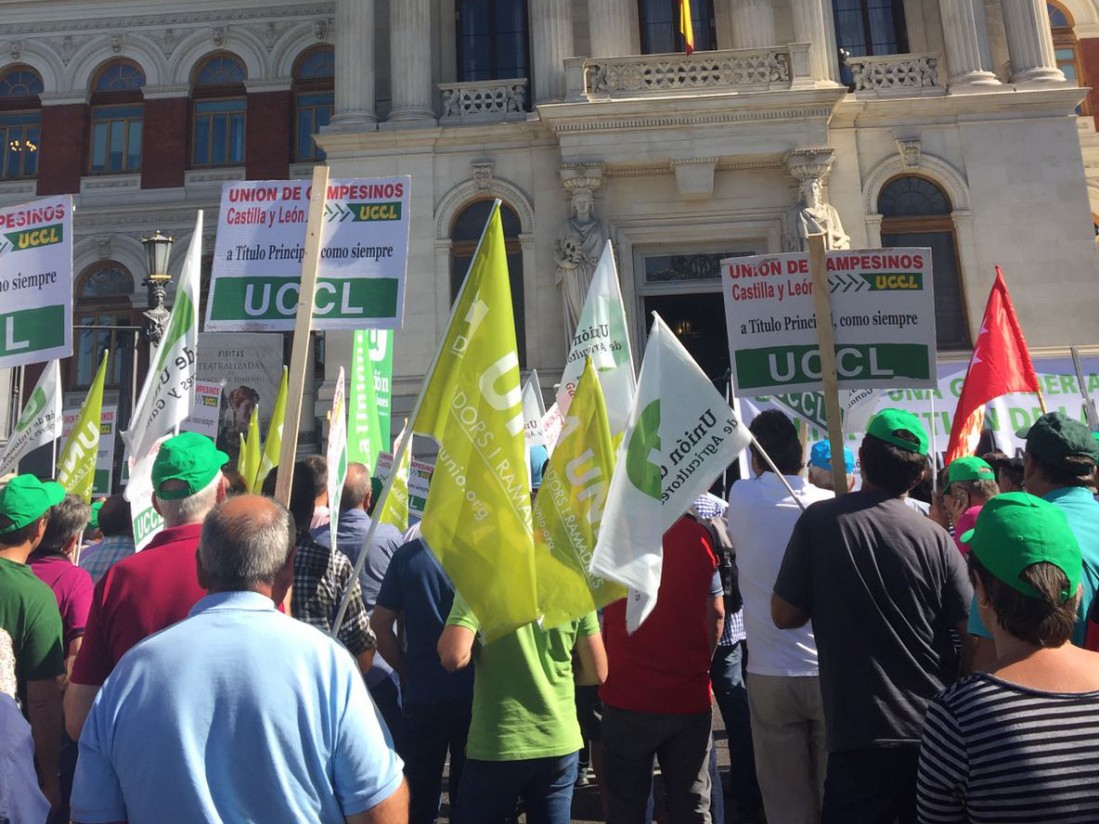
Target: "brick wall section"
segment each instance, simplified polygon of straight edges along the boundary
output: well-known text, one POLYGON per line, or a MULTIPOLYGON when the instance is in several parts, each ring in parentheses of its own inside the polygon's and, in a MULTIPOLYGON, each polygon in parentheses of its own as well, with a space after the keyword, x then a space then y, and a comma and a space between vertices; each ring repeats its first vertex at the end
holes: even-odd
POLYGON ((292 104, 292 93, 289 91, 250 93, 247 98, 246 143, 246 177, 251 180, 284 179, 288 177, 291 158, 292 104))
POLYGON ((145 189, 180 187, 184 186, 184 173, 189 164, 190 132, 190 100, 185 97, 149 100, 145 103, 144 118, 144 131, 141 186, 145 189))
POLYGON ((88 137, 88 108, 81 103, 43 107, 41 146, 37 179, 37 194, 41 196, 74 193, 79 192, 81 177, 86 173, 86 153, 88 137))
POLYGON ((1084 74, 1078 81, 1081 86, 1092 86, 1087 99, 1090 112, 1096 117, 1097 126, 1099 126, 1099 81, 1099 38, 1087 38, 1079 41, 1080 59, 1083 64, 1084 74))

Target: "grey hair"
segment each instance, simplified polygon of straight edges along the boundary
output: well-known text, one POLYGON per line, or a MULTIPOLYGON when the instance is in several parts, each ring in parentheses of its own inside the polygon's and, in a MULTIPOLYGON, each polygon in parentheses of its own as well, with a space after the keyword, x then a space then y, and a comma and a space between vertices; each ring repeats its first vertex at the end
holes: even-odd
POLYGON ((35 550, 34 557, 62 554, 66 545, 74 538, 82 535, 89 522, 90 514, 90 506, 80 497, 69 493, 57 504, 49 510, 46 529, 41 541, 35 550))
MULTIPOLYGON (((215 506, 204 522, 198 547, 198 556, 209 591, 242 591, 254 589, 256 585, 271 585, 288 561, 295 544, 294 520, 284 506, 273 500, 249 495, 252 504, 245 511, 225 516, 225 503, 215 506)), ((243 496, 233 499, 238 510, 243 496)))
POLYGON ((217 492, 223 476, 219 470, 211 481, 201 490, 190 496, 180 499, 166 500, 156 496, 160 513, 165 522, 165 527, 172 527, 201 522, 214 507, 217 502, 217 492))
POLYGON ((829 470, 810 465, 808 468, 808 474, 810 482, 817 487, 828 490, 834 490, 834 480, 833 473, 829 470))

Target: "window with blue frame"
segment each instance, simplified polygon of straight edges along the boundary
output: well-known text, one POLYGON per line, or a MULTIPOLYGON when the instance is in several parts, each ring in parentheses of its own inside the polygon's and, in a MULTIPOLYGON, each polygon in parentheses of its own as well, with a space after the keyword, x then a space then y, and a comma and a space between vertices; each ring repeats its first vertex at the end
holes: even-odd
POLYGON ((245 163, 245 132, 247 104, 244 82, 248 76, 241 60, 230 54, 217 54, 207 58, 196 70, 192 94, 192 167, 236 166, 245 163))
POLYGON ((0 74, 0 180, 15 180, 31 178, 36 176, 38 154, 41 142, 41 107, 40 98, 43 88, 41 77, 34 69, 26 66, 14 66, 0 74))
MULTIPOLYGON (((643 54, 681 53, 686 50, 679 23, 679 3, 674 0, 639 0, 641 50, 643 54)), ((695 51, 705 51, 717 48, 712 0, 695 0, 690 4, 695 51)))
POLYGON ((323 46, 309 51, 300 58, 294 72, 294 135, 294 159, 298 162, 322 161, 325 157, 324 152, 316 145, 313 138, 330 122, 334 112, 334 54, 331 47, 323 46))
POLYGON ((144 107, 142 93, 146 78, 140 67, 130 61, 116 61, 109 64, 99 72, 93 84, 90 135, 89 171, 93 174, 131 173, 140 171, 141 166, 144 107))

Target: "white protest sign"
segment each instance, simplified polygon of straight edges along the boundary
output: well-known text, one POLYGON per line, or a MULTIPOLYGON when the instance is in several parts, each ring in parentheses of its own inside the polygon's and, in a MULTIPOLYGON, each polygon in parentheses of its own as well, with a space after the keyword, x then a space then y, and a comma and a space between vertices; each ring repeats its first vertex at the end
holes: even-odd
POLYGON ((125 491, 125 498, 130 502, 134 539, 136 551, 143 550, 164 527, 164 520, 156 511, 153 506, 152 466, 162 444, 172 435, 168 434, 157 440, 143 457, 131 466, 129 479, 125 491))
POLYGON ((206 436, 217 442, 221 414, 221 399, 223 386, 221 382, 195 381, 195 399, 191 414, 180 424, 180 430, 195 432, 206 436))
MULTIPOLYGON (((934 386, 936 343, 931 250, 920 248, 828 252, 828 272, 836 349, 836 363, 840 388, 926 388, 934 386)), ((734 385, 738 397, 809 391, 821 387, 821 365, 807 252, 726 259, 721 263, 734 385)))
MULTIPOLYGON (((113 460, 115 448, 115 432, 116 406, 103 406, 101 411, 100 432, 96 457, 92 491, 93 495, 111 495, 113 471, 113 460)), ((63 410, 62 419, 61 444, 66 441, 80 412, 80 408, 63 410)))
MULTIPOLYGON (((292 331, 296 314, 312 185, 307 181, 245 181, 224 184, 205 329, 209 331, 292 331)), ((328 186, 312 326, 313 330, 394 329, 402 326, 409 231, 409 176, 391 178, 331 180, 328 186)))
POLYGON ((0 209, 0 369, 72 356, 72 197, 64 196, 42 199, 29 203, 0 209))

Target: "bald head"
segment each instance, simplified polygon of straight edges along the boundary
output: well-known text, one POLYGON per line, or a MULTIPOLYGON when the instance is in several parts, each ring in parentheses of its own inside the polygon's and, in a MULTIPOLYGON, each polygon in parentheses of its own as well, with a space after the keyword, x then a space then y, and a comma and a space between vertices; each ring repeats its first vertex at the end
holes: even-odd
POLYGON ((340 513, 353 509, 368 510, 371 500, 371 479, 369 471, 365 464, 355 462, 348 465, 340 501, 340 513))
POLYGON ((284 584, 288 587, 293 574, 294 525, 289 512, 273 499, 246 495, 228 499, 213 509, 204 522, 197 552, 199 584, 211 592, 240 591, 254 591, 269 595, 284 584))

